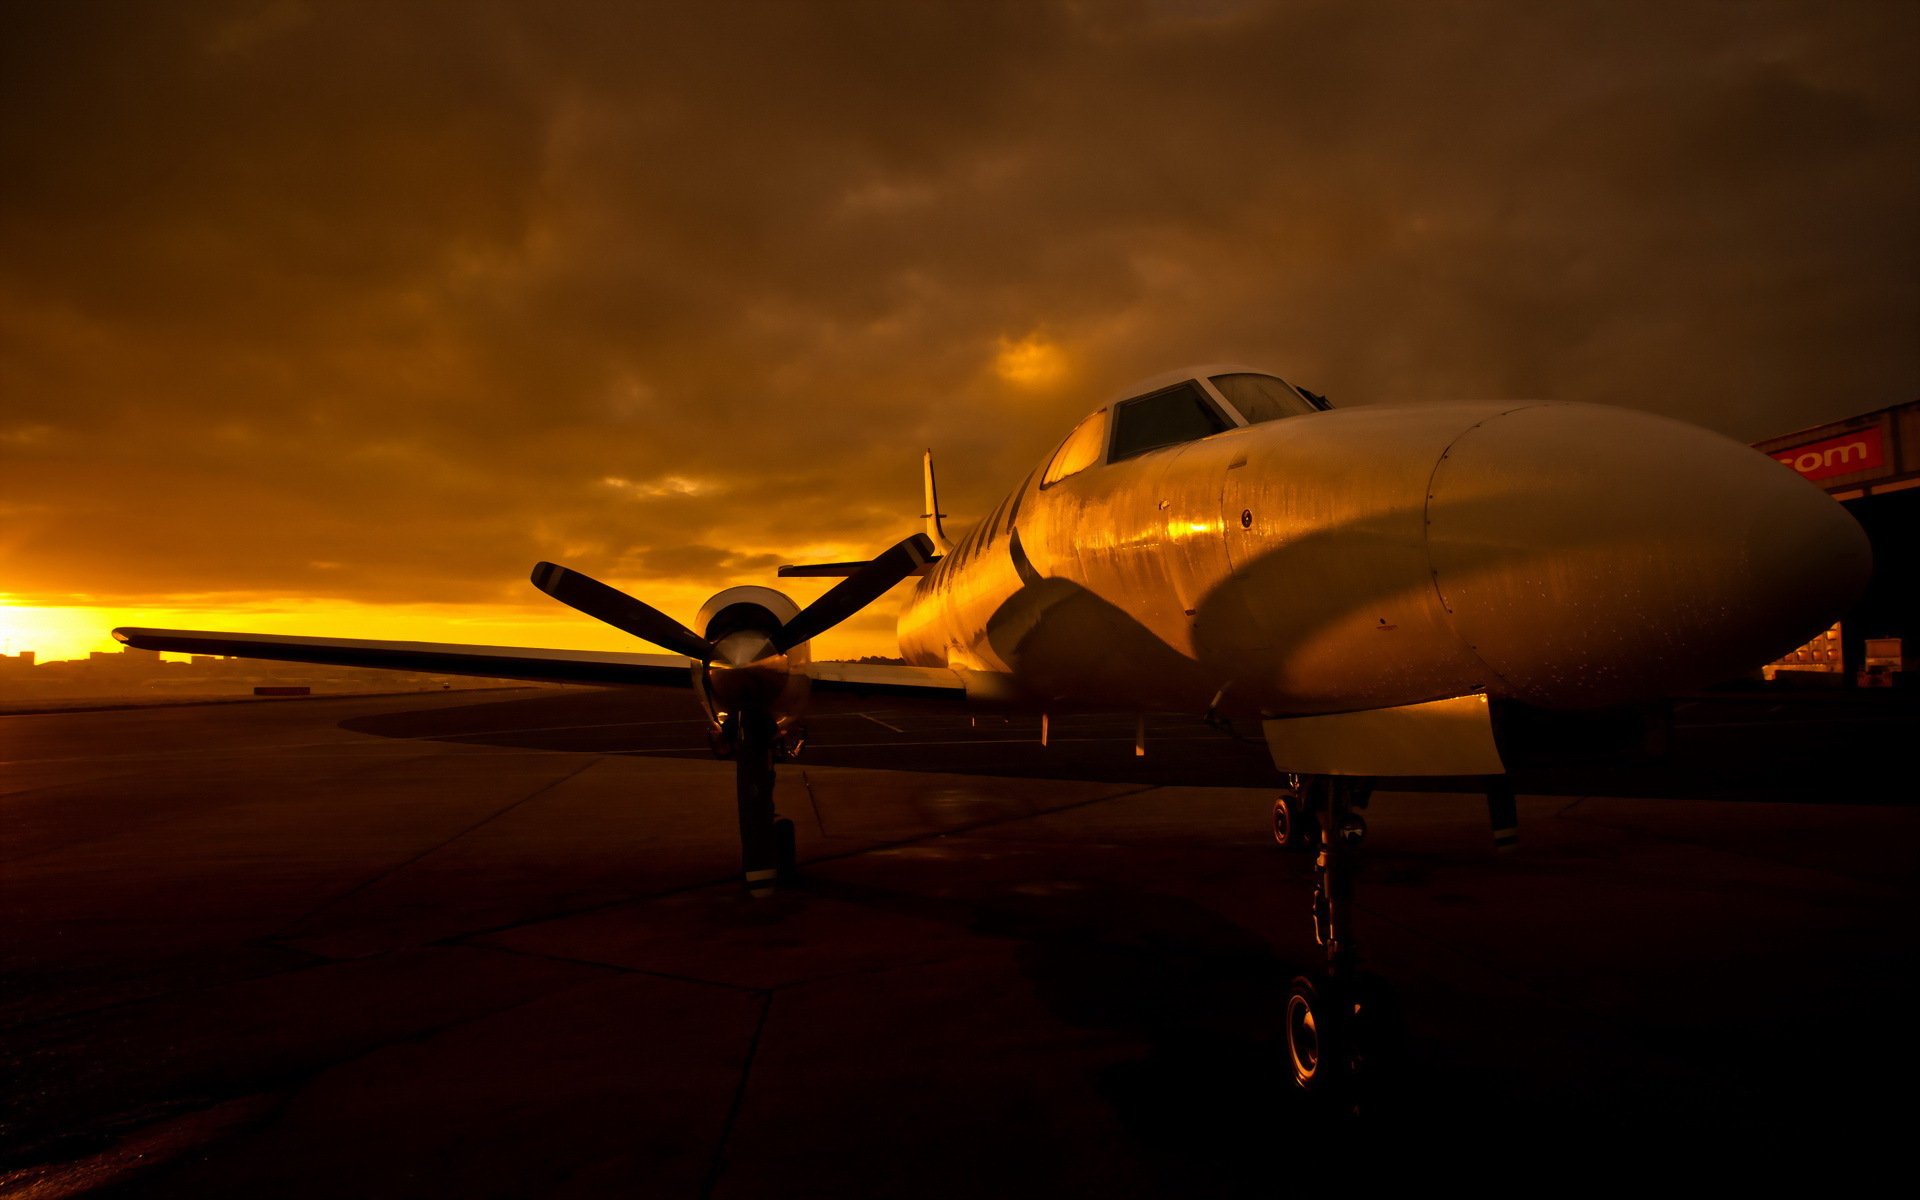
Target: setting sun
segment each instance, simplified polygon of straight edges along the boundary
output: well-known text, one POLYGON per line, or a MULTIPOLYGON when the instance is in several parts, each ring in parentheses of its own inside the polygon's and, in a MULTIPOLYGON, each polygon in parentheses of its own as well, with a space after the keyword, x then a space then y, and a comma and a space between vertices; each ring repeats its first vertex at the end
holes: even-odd
POLYGON ((85 657, 90 651, 118 649, 110 634, 113 623, 106 610, 80 607, 60 608, 17 606, 10 603, 10 597, 0 595, 0 653, 12 655, 27 651, 35 652, 41 661, 85 657))

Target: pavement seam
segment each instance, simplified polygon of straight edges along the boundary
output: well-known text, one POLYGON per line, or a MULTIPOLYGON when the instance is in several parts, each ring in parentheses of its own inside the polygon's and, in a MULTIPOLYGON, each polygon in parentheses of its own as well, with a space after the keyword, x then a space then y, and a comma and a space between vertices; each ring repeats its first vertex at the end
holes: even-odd
MULTIPOLYGON (((852 858, 866 854, 896 849, 945 837, 969 833, 985 828, 1031 820, 1159 790, 1163 785, 1149 784, 1028 813, 985 819, 931 832, 875 843, 868 846, 801 859, 798 865, 802 867, 852 858)), ((731 874, 723 878, 698 880, 662 889, 642 892, 472 930, 448 934, 424 944, 440 946, 456 946, 470 944, 472 940, 555 921, 588 915, 639 902, 665 898, 738 882, 738 877, 731 874)))
MULTIPOLYGON (((285 1067, 243 1079, 237 1095, 215 1100, 215 1104, 255 1095, 274 1096, 279 1102, 267 1120, 285 1109, 299 1092, 328 1074, 395 1048, 426 1043, 443 1035, 585 987, 609 981, 602 979, 583 979, 468 1014, 421 1026, 411 1031, 367 1042, 345 1057, 315 1064, 285 1067)), ((162 1110, 173 1108, 172 1116, 205 1108, 205 1104, 191 1103, 185 1104, 161 1102, 162 1110)), ((152 1125, 152 1120, 128 1127, 132 1131, 152 1125)), ((203 1098, 210 1093, 201 1093, 196 1099, 203 1098)))
POLYGON ((804 860, 808 864, 839 861, 872 853, 900 848, 940 838, 969 834, 982 829, 1014 824, 1068 812, 1161 789, 1164 785, 1148 784, 1129 788, 1113 793, 1089 798, 1014 816, 986 818, 927 833, 880 842, 869 846, 822 855, 804 860))
POLYGON ((461 944, 462 948, 490 951, 507 955, 596 968, 623 975, 644 977, 753 995, 760 995, 776 990, 779 985, 769 987, 741 984, 631 966, 598 959, 535 951, 488 941, 466 941, 461 944))
POLYGON ((1355 909, 1373 921, 1398 929, 1403 934, 1507 983, 1546 1006, 1557 1010, 1611 1037, 1633 1042, 1639 1052, 1668 1063, 1708 1070, 1711 1066, 1696 1057, 1667 1048, 1659 1048, 1649 1034, 1661 1029, 1656 1023, 1624 1012, 1614 1012, 1588 1003, 1580 995, 1521 977, 1452 942, 1435 936, 1368 906, 1356 904, 1355 909))
POLYGON ((826 830, 823 818, 808 773, 803 767, 800 772, 802 785, 815 820, 816 828, 820 836, 827 837, 833 836, 826 830))
POLYGON ((1498 979, 1543 1002, 1605 1028, 1617 1030, 1628 1024, 1619 1017, 1589 1006, 1577 998, 1540 985, 1496 965, 1480 955, 1416 927, 1367 904, 1356 903, 1353 908, 1370 920, 1399 930, 1403 935, 1432 947, 1498 979))
MULTIPOLYGON (((661 899, 737 883, 732 875, 617 898, 574 909, 545 914, 486 928, 449 934, 410 946, 380 952, 375 958, 394 950, 435 947, 483 949, 649 975, 690 983, 752 991, 768 990, 622 967, 590 960, 520 951, 479 940, 505 932, 596 913, 629 904, 661 899)), ((1131 788, 1025 814, 984 819, 959 826, 804 859, 801 866, 834 862, 997 826, 1013 824, 1158 790, 1163 786, 1155 784, 1131 788)), ((115 1001, 95 1008, 62 1014, 7 1027, 13 1030, 26 1030, 78 1017, 96 1015, 132 1005, 218 987, 235 981, 178 989, 115 1001)), ((342 961, 295 945, 285 933, 247 939, 254 944, 279 949, 290 949, 315 957, 314 962, 243 977, 251 981, 326 967, 342 961)), ((531 799, 574 778, 608 755, 598 756, 569 775, 548 784, 444 842, 443 846, 531 799)), ((294 920, 295 925, 432 853, 436 846, 379 876, 333 897, 294 920)))
POLYGON ((721 1127, 709 1171, 701 1192, 702 1200, 710 1200, 727 1168, 726 1155, 738 1117, 742 1108, 760 1043, 774 1002, 775 994, 772 990, 762 990, 760 1012, 743 1058, 733 1098, 721 1127))
MULTIPOLYGON (((329 898, 293 919, 289 924, 296 928, 340 903, 385 881, 509 813, 567 783, 603 761, 604 756, 597 755, 578 768, 540 786, 436 843, 329 898)), ((291 934, 279 934, 274 940, 296 936, 291 934)))
POLYGON ((87 1008, 67 1009, 55 1013, 16 1022, 0 1021, 0 1033, 28 1032, 86 1018, 107 1015, 126 1008, 244 984, 272 979, 339 964, 345 960, 324 958, 302 948, 256 936, 244 940, 242 944, 256 948, 307 955, 311 961, 180 987, 169 988, 138 995, 126 996, 87 1008))
POLYGON ((1553 819, 1569 818, 1574 811, 1584 803, 1587 797, 1583 795, 1570 798, 1565 804, 1553 812, 1553 819))
POLYGON ((50 717, 103 712, 126 713, 162 712, 179 709, 254 704, 278 707, 294 702, 342 702, 391 699, 402 700, 425 696, 460 696, 477 693, 536 690, 520 685, 462 688, 451 691, 362 692, 291 697, 218 696, 172 699, 151 703, 106 703, 47 708, 8 709, 0 712, 0 719, 16 717, 50 717))
MULTIPOLYGON (((1631 841, 1644 845, 1663 844, 1737 860, 1762 864, 1790 872, 1802 872, 1850 884, 1870 894, 1892 899, 1900 895, 1900 890, 1879 879, 1854 874, 1836 867, 1805 863, 1738 848, 1704 838, 1675 834, 1656 833, 1603 818, 1573 814, 1568 819, 1593 828, 1604 829, 1624 835, 1631 841)), ((1558 818, 1569 813, 1573 805, 1554 816, 1558 818)), ((1627 869, 1626 875, 1638 874, 1627 869)))
MULTIPOLYGON (((232 747, 197 748, 132 754, 110 754, 78 755, 53 758, 0 760, 0 767, 79 763, 117 763, 192 762, 213 758, 240 758, 268 754, 281 754, 291 751, 315 751, 319 757, 346 750, 360 750, 404 746, 414 742, 437 741, 445 745, 473 745, 448 738, 391 738, 376 740, 335 741, 316 741, 232 747)), ((572 752, 530 748, 494 747, 507 753, 568 753, 572 752)))
MULTIPOLYGON (((77 840, 0 859, 0 865, 10 866, 109 842, 135 835, 122 826, 96 835, 84 836, 77 840)), ((325 781, 329 784, 350 779, 375 770, 403 767, 447 757, 444 753, 429 752, 395 760, 356 764, 341 773, 327 776, 325 781)), ((143 771, 135 770, 123 773, 70 785, 55 784, 0 796, 6 798, 67 786, 83 788, 97 782, 105 782, 146 775, 143 771)), ((163 822, 169 818, 162 816, 157 819, 163 822)), ((244 797, 236 803, 246 803, 244 797)))

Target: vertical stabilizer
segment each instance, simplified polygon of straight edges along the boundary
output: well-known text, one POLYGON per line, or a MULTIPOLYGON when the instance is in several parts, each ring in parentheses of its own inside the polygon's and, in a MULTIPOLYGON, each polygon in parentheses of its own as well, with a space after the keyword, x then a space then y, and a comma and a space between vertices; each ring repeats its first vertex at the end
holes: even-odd
POLYGON ((935 471, 931 450, 927 449, 923 456, 923 469, 926 534, 941 555, 950 554, 954 547, 951 541, 944 532, 942 521, 944 515, 939 508, 935 471))

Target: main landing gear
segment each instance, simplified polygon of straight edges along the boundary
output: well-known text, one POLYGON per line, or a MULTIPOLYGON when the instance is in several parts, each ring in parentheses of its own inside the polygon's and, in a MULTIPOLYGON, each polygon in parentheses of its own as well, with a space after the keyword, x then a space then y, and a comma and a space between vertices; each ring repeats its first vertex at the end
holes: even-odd
POLYGON ((1360 812, 1371 796, 1372 780, 1329 776, 1292 776, 1274 807, 1274 837, 1284 847, 1315 851, 1313 915, 1316 940, 1325 953, 1322 969, 1295 978, 1289 986, 1282 1037, 1294 1081, 1306 1093, 1357 1102, 1362 1090, 1375 1085, 1398 1047, 1399 1021, 1393 998, 1383 980, 1357 970, 1352 925, 1352 878, 1366 826, 1360 812))

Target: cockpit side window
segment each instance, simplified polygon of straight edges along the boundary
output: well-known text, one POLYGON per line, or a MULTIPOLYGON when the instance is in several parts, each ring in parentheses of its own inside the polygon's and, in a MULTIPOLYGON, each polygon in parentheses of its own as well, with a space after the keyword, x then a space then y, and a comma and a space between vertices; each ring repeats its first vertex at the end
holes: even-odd
POLYGON ((1047 487, 1098 462, 1105 447, 1107 427, 1107 410, 1102 409, 1086 417, 1070 434, 1053 457, 1040 486, 1047 487))
POLYGON ((1314 412, 1328 406, 1323 402, 1316 404, 1309 394, 1300 392, 1279 378, 1255 373, 1235 373, 1210 377, 1210 381, 1226 400, 1251 424, 1255 424, 1314 412))
POLYGON ((1156 449, 1201 439, 1234 428, 1232 421, 1217 409, 1196 383, 1185 382, 1157 392, 1123 401, 1115 406, 1115 427, 1109 461, 1118 462, 1156 449))

